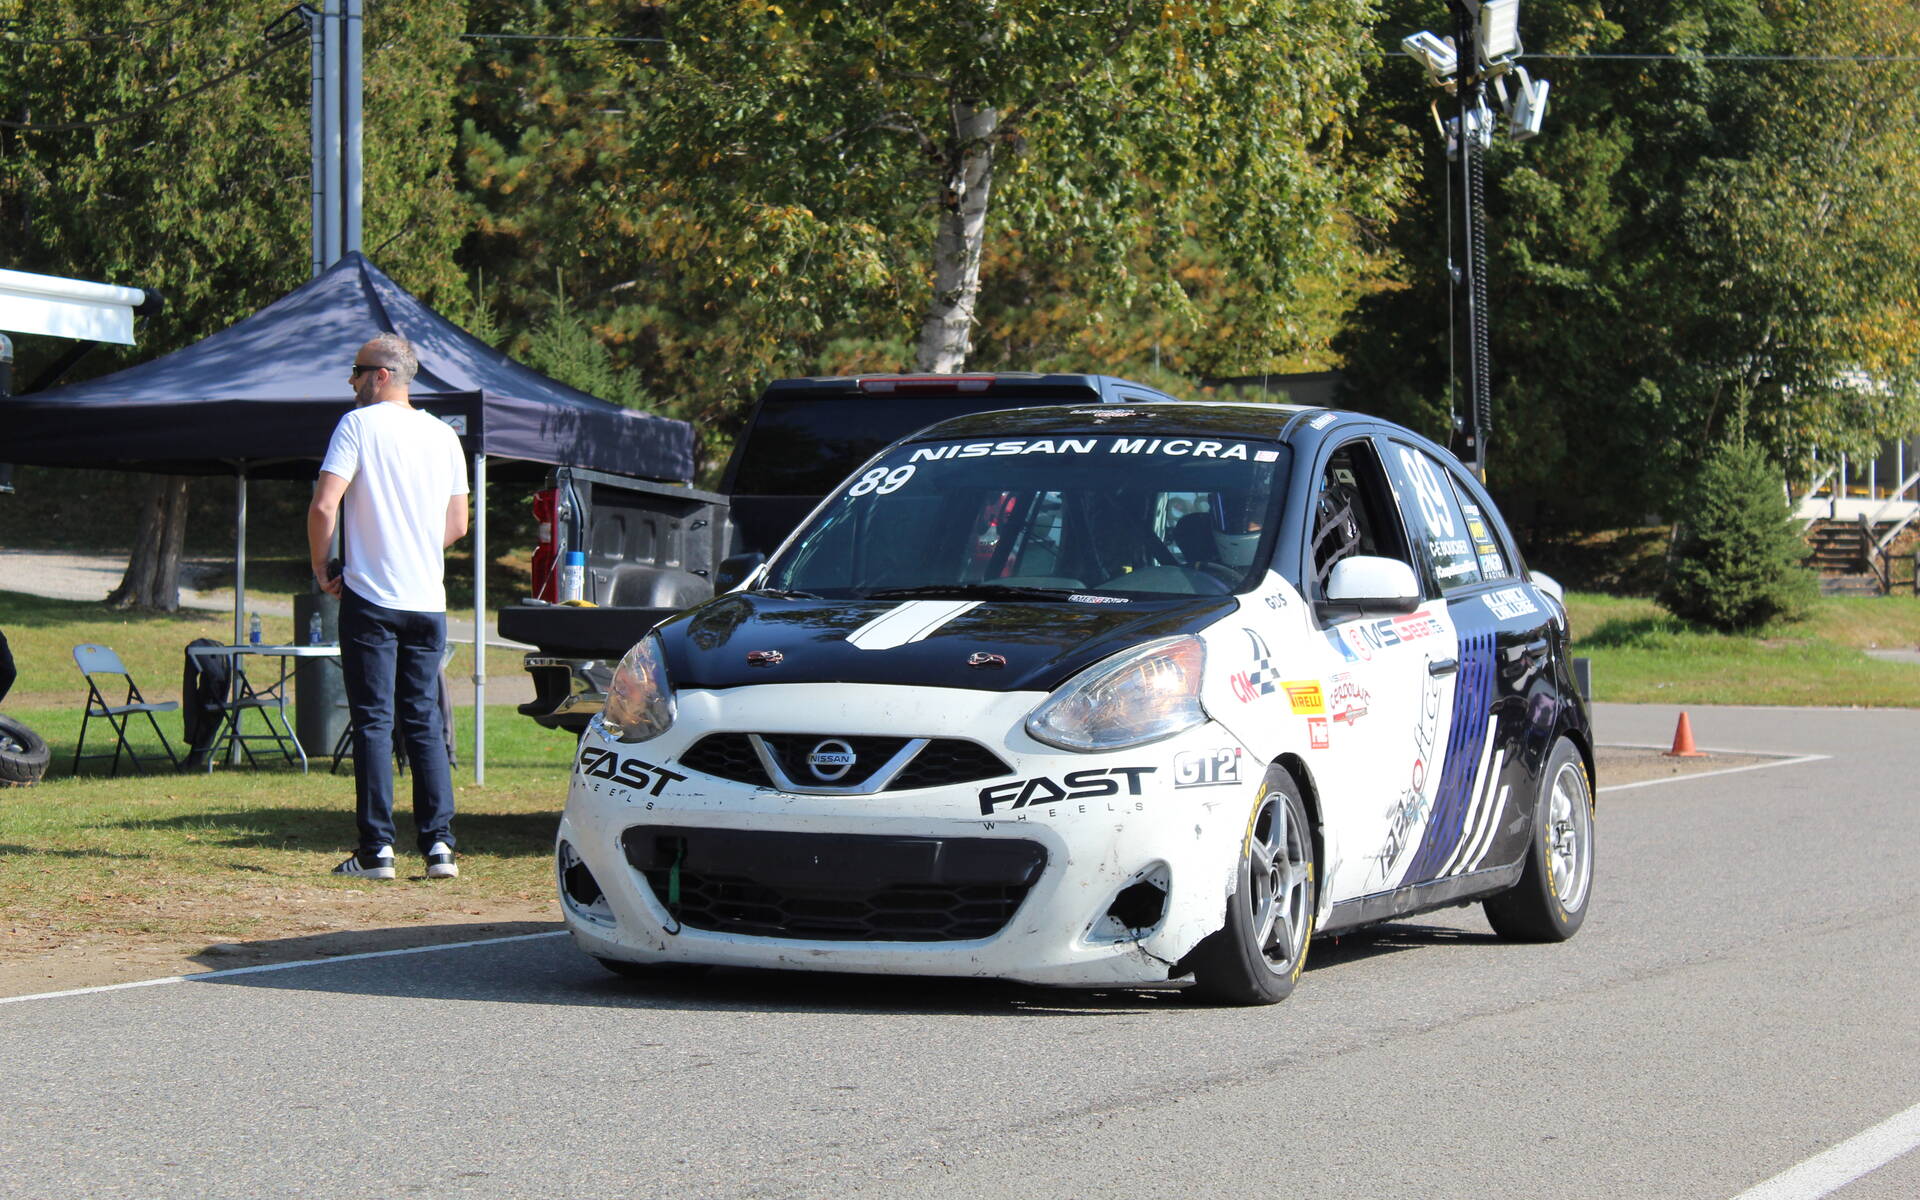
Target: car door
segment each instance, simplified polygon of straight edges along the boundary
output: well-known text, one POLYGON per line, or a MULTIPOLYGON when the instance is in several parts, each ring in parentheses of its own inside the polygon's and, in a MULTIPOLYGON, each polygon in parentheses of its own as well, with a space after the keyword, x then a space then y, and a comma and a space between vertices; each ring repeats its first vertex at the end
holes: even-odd
POLYGON ((1515 576, 1511 548, 1496 536, 1493 519, 1455 461, 1411 442, 1388 438, 1382 447, 1402 514, 1435 585, 1457 642, 1456 669, 1445 721, 1447 729, 1429 820, 1399 882, 1402 886, 1427 884, 1471 892, 1475 873, 1511 864, 1524 847, 1529 806, 1529 770, 1523 759, 1529 725, 1528 685, 1541 682, 1548 649, 1549 608, 1515 576))
POLYGON ((1423 575, 1412 554, 1389 480, 1372 439, 1362 436, 1337 445, 1321 460, 1313 499, 1308 505, 1302 580, 1317 622, 1320 680, 1288 692, 1293 713, 1306 719, 1311 749, 1307 760, 1326 803, 1321 816, 1337 854, 1322 873, 1333 903, 1391 890, 1402 877, 1425 827, 1435 784, 1433 765, 1453 682, 1445 666, 1454 656, 1451 628, 1438 606, 1425 602, 1411 612, 1389 614, 1331 607, 1324 596, 1333 567, 1344 558, 1360 554, 1405 560, 1423 575))

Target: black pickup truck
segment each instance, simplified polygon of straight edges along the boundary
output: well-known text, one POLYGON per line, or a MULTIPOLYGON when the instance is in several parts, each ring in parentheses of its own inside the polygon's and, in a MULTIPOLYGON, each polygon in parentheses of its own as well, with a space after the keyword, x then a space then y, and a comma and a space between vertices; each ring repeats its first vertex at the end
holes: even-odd
POLYGON ((518 710, 545 726, 578 733, 601 706, 614 668, 632 645, 665 617, 734 587, 774 550, 827 493, 871 456, 902 436, 955 415, 1015 407, 1170 400, 1171 396, 1145 385, 1109 376, 1070 374, 976 374, 807 378, 774 381, 761 395, 725 469, 719 493, 571 468, 556 468, 534 502, 544 541, 534 558, 533 596, 500 611, 501 635, 538 648, 524 658, 537 696, 518 710), (557 564, 573 549, 586 552, 584 605, 558 604, 557 564))

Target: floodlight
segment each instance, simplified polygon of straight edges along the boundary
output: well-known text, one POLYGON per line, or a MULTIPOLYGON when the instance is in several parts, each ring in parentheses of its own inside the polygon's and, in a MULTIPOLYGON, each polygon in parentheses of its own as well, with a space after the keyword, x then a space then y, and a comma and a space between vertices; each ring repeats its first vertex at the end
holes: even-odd
POLYGON ((1443 39, 1428 31, 1421 31, 1403 38, 1402 47, 1406 54, 1420 61, 1435 82, 1440 82, 1454 75, 1458 64, 1457 54, 1451 39, 1443 39))
POLYGON ((1477 26, 1478 53, 1483 64, 1511 57, 1521 51, 1518 29, 1519 0, 1485 0, 1479 7, 1477 26))
POLYGON ((1548 105, 1549 80, 1531 80, 1523 67, 1516 67, 1517 89, 1509 115, 1509 132, 1517 140, 1526 140, 1538 134, 1541 130, 1548 105))

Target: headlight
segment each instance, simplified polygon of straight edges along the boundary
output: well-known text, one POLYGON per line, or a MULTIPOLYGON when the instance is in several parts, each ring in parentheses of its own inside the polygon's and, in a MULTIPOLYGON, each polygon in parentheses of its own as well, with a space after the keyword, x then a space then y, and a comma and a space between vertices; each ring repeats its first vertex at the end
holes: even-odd
POLYGON ((622 741, 633 742, 648 740, 666 731, 675 719, 675 702, 657 637, 650 635, 630 649, 613 674, 601 719, 606 732, 622 741))
POLYGON ((1024 727, 1034 739, 1066 750, 1102 751, 1156 742, 1203 723, 1207 717, 1199 699, 1206 652, 1199 638, 1184 636, 1148 644, 1091 667, 1064 686, 1030 714, 1024 727))

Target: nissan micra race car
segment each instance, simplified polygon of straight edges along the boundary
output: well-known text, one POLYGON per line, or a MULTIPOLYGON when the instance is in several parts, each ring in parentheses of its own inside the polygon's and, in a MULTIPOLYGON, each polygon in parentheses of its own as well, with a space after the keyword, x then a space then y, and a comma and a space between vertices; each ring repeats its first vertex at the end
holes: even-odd
POLYGON ((1312 936, 1476 900, 1503 937, 1563 941, 1579 929, 1590 899, 1594 850, 1590 718, 1570 676, 1567 623, 1557 584, 1526 569, 1484 489, 1443 449, 1400 427, 1356 414, 1271 405, 1107 404, 983 413, 942 422, 890 447, 844 482, 740 588, 672 618, 631 649, 579 747, 556 850, 564 922, 581 949, 623 975, 714 965, 990 977, 1075 987, 1178 982, 1220 1003, 1274 1003, 1295 988, 1312 936))

